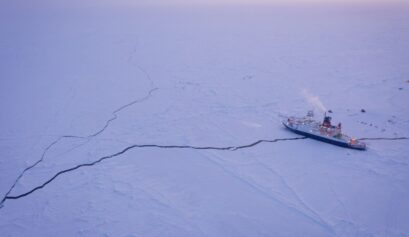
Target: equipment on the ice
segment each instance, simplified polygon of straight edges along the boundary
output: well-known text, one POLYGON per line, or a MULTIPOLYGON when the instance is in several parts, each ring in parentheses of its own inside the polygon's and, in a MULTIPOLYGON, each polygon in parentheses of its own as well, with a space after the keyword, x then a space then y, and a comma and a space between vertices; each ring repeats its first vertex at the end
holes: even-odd
POLYGON ((287 121, 283 121, 283 125, 294 133, 325 142, 336 145, 349 148, 361 150, 366 150, 366 145, 365 143, 354 138, 349 137, 341 132, 341 123, 338 124, 338 126, 333 126, 331 123, 331 117, 325 114, 324 119, 322 123, 314 120, 314 116, 313 111, 309 111, 308 115, 302 118, 288 117, 287 121))

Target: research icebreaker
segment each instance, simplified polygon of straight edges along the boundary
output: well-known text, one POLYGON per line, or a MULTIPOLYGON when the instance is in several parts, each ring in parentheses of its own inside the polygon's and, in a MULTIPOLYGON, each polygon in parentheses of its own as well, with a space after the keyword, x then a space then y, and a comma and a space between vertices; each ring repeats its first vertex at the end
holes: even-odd
POLYGON ((341 128, 341 123, 334 127, 331 123, 331 117, 325 114, 324 119, 322 123, 317 121, 313 119, 314 115, 312 111, 309 111, 307 116, 300 118, 292 117, 288 117, 286 121, 283 121, 283 125, 294 133, 314 139, 340 146, 360 150, 365 150, 367 145, 363 142, 354 138, 352 138, 342 133, 341 128))

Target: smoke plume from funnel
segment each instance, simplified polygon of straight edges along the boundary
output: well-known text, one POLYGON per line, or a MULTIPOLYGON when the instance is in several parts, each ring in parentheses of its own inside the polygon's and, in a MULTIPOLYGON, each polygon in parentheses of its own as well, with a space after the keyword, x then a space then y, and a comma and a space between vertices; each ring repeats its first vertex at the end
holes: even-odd
POLYGON ((303 88, 302 93, 303 95, 312 106, 316 109, 322 112, 323 113, 325 113, 327 110, 321 101, 318 96, 312 95, 308 90, 304 89, 303 88))

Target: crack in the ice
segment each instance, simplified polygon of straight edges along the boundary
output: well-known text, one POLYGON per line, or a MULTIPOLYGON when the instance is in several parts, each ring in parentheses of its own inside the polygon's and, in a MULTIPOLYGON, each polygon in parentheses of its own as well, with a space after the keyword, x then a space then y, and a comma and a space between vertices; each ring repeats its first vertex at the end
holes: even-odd
POLYGON ((107 121, 104 127, 95 133, 84 138, 89 138, 94 137, 100 134, 106 130, 110 123, 118 118, 117 113, 118 113, 127 108, 135 104, 140 103, 145 101, 151 97, 153 92, 159 89, 156 87, 155 87, 150 90, 149 91, 147 95, 142 98, 135 100, 125 105, 124 105, 117 109, 112 112, 113 117, 107 121))
POLYGON ((27 171, 35 167, 45 159, 46 155, 50 149, 64 139, 87 139, 88 141, 79 146, 81 146, 89 142, 93 138, 99 135, 105 131, 109 127, 110 123, 118 118, 117 112, 118 113, 131 106, 135 104, 140 103, 148 99, 152 96, 153 92, 159 89, 156 85, 151 77, 147 71, 142 67, 138 64, 132 63, 132 59, 134 52, 130 55, 132 56, 128 58, 128 62, 130 63, 143 73, 148 80, 150 84, 150 89, 146 96, 139 99, 134 100, 120 107, 112 112, 112 117, 106 121, 105 125, 99 130, 89 135, 85 136, 68 135, 64 135, 59 137, 54 141, 49 144, 44 150, 42 154, 40 159, 35 162, 31 165, 25 168, 18 176, 4 196, 4 197, 0 203, 0 208, 1 208, 8 195, 12 192, 19 181, 24 175, 27 171))
MULTIPOLYGON (((73 171, 82 167, 92 166, 105 160, 113 158, 121 155, 132 149, 137 148, 148 148, 171 149, 184 149, 207 150, 232 151, 236 151, 242 149, 250 148, 262 143, 273 143, 281 141, 288 141, 305 139, 308 137, 280 138, 270 140, 262 139, 252 143, 246 145, 236 146, 217 147, 213 146, 202 146, 180 145, 169 145, 147 144, 135 144, 127 147, 119 152, 103 157, 93 162, 80 164, 71 168, 60 171, 55 174, 52 178, 48 180, 44 183, 25 193, 19 195, 13 196, 9 195, 14 188, 17 183, 21 178, 25 172, 33 168, 44 159, 47 152, 57 143, 64 138, 90 138, 96 136, 101 133, 107 128, 110 122, 116 119, 117 113, 126 108, 138 102, 146 100, 157 88, 153 88, 146 97, 135 101, 121 107, 113 112, 115 119, 109 119, 103 129, 93 134, 86 137, 74 136, 69 135, 65 136, 62 136, 48 146, 44 151, 40 160, 39 160, 32 165, 26 168, 18 177, 15 182, 3 198, 0 203, 0 210, 4 205, 5 200, 13 200, 22 198, 29 195, 34 192, 38 190, 43 188, 59 176, 65 173, 73 171)), ((396 138, 360 138, 357 140, 409 140, 409 137, 398 137, 396 138)))
POLYGON ((24 175, 26 172, 35 167, 45 159, 46 155, 50 149, 64 139, 87 139, 88 141, 93 138, 97 136, 106 130, 112 121, 116 120, 118 117, 117 113, 118 113, 131 106, 137 103, 140 103, 148 99, 153 95, 151 94, 159 88, 155 87, 150 90, 147 95, 142 98, 133 101, 125 105, 124 105, 117 109, 112 112, 112 117, 108 120, 106 122, 104 126, 99 130, 94 133, 91 134, 86 136, 66 135, 61 136, 47 146, 44 150, 42 154, 40 159, 35 162, 31 165, 27 167, 21 172, 5 195, 1 202, 0 203, 0 207, 4 201, 7 196, 12 192, 19 181, 24 175))
POLYGON ((356 140, 409 140, 409 137, 399 137, 391 138, 385 137, 369 138, 369 137, 367 138, 363 137, 365 138, 360 138, 356 140))
MULTIPOLYGON (((19 195, 13 196, 9 195, 12 190, 12 187, 7 193, 0 203, 0 208, 2 207, 5 201, 11 199, 15 200, 29 195, 38 190, 43 188, 59 176, 65 173, 73 171, 82 167, 92 166, 105 160, 114 158, 123 154, 132 149, 137 148, 148 148, 171 149, 185 149, 208 150, 233 151, 253 147, 261 143, 273 143, 281 141, 286 141, 306 139, 306 137, 295 137, 293 138, 281 138, 270 140, 259 140, 250 144, 238 146, 215 147, 209 146, 201 146, 179 145, 168 145, 146 144, 136 144, 129 146, 122 150, 118 152, 101 158, 93 162, 80 164, 71 168, 63 170, 58 172, 51 178, 42 184, 25 193, 19 195)), ((35 166, 32 164, 31 168, 35 166)), ((12 186, 14 187, 17 182, 12 186)), ((21 178, 23 174, 19 176, 21 178)), ((29 169, 27 167, 26 171, 29 169)), ((52 145, 48 146, 51 147, 52 145)))

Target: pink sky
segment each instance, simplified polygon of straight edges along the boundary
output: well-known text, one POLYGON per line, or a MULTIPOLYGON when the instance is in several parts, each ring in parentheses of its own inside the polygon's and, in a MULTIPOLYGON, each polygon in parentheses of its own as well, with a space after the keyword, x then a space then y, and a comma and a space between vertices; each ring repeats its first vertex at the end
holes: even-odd
POLYGON ((246 4, 250 5, 257 4, 283 4, 292 3, 327 4, 343 3, 354 4, 396 4, 409 3, 409 0, 100 0, 96 2, 102 2, 111 4, 128 4, 135 5, 144 4, 166 5, 170 4, 191 5, 222 5, 246 4))
MULTIPOLYGON (((409 0, 62 0, 58 1, 50 0, 38 0, 34 4, 64 5, 102 5, 120 6, 123 5, 127 6, 136 5, 185 5, 231 5, 285 5, 289 4, 291 5, 298 4, 317 5, 315 4, 324 5, 340 4, 357 5, 393 5, 400 4, 409 5, 409 0)), ((27 4, 27 2, 22 0, 4 0, 0 1, 0 5, 9 3, 14 4, 17 2, 23 4, 27 4)))

